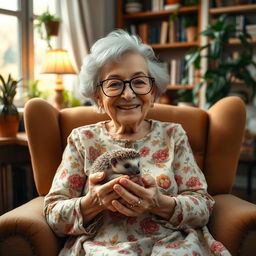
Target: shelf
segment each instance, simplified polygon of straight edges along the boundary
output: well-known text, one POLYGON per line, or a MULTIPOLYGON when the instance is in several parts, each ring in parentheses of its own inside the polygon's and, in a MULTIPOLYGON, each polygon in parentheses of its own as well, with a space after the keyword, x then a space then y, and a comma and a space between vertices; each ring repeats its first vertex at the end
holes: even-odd
POLYGON ((187 89, 191 89, 191 91, 194 87, 194 85, 189 85, 183 84, 185 85, 169 85, 167 86, 167 90, 172 90, 187 89))
POLYGON ((199 43, 197 42, 175 42, 175 43, 159 44, 151 44, 151 47, 155 50, 167 50, 173 48, 189 48, 194 47, 199 45, 199 43))
MULTIPOLYGON (((149 11, 137 13, 131 14, 124 14, 123 17, 124 19, 128 21, 128 20, 147 19, 153 19, 161 17, 168 16, 176 12, 177 10, 163 10, 161 11, 149 11)), ((181 14, 192 12, 196 12, 200 9, 199 8, 198 6, 190 6, 188 7, 183 7, 179 9, 178 9, 178 13, 181 14)))
POLYGON ((210 10, 210 14, 217 14, 215 15, 226 13, 248 13, 255 12, 256 10, 256 4, 247 4, 249 5, 244 5, 230 6, 215 8, 211 8, 210 10))
MULTIPOLYGON (((241 44, 240 40, 237 38, 232 38, 234 39, 230 39, 229 42, 230 45, 237 45, 241 44)), ((256 38, 251 38, 253 39, 248 42, 252 42, 250 43, 255 44, 256 42, 256 38)))

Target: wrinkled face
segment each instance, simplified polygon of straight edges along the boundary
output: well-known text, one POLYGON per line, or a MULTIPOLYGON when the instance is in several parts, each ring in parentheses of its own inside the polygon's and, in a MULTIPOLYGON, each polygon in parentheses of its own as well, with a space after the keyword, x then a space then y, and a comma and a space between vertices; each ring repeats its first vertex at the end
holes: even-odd
MULTIPOLYGON (((145 95, 136 95, 131 89, 127 83, 125 89, 122 94, 116 97, 107 97, 102 91, 100 87, 98 87, 97 96, 98 105, 104 108, 106 112, 114 122, 120 125, 138 124, 143 121, 154 99, 155 92, 154 91, 154 86, 151 92, 145 95)), ((119 62, 110 61, 103 67, 101 75, 100 80, 101 81, 108 79, 116 79, 129 80, 136 77, 141 76, 149 76, 147 64, 144 58, 140 55, 136 53, 125 53, 119 62)))

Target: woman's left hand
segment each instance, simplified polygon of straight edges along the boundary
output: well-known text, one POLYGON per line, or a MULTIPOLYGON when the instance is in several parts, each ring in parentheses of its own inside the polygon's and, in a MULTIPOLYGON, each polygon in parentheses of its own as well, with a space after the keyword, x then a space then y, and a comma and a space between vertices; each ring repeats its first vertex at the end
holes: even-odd
POLYGON ((122 200, 113 200, 112 204, 117 211, 127 216, 139 216, 144 212, 149 211, 162 217, 167 218, 171 217, 173 211, 175 206, 175 200, 168 196, 163 195, 159 190, 154 178, 150 175, 144 175, 142 180, 144 187, 135 183, 127 178, 123 178, 119 180, 119 184, 115 184, 113 188, 120 196, 122 200))

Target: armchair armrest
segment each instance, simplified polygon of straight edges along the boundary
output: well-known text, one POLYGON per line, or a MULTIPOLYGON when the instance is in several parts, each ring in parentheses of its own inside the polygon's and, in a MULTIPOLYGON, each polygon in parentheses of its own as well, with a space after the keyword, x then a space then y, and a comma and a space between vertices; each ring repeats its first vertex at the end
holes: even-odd
POLYGON ((256 246, 255 243, 250 243, 245 246, 246 241, 251 234, 255 235, 256 227, 256 205, 255 205, 230 194, 224 194, 220 195, 214 196, 216 203, 211 217, 208 226, 213 237, 217 240, 222 242, 229 250, 232 255, 254 255, 256 246), (248 251, 244 254, 244 250, 248 251), (248 248, 253 247, 255 248, 248 248))
POLYGON ((38 197, 25 204, 1 216, 0 217, 0 255, 36 255, 40 256, 47 255, 57 255, 60 248, 60 239, 57 238, 52 231, 45 220, 43 213, 43 197, 38 197))

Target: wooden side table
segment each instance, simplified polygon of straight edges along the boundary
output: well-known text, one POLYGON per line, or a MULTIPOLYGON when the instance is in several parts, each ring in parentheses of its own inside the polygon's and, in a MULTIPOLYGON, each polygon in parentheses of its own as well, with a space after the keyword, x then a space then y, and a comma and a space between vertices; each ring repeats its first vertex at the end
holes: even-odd
POLYGON ((33 181, 31 163, 26 133, 18 133, 16 137, 0 137, 0 215, 5 212, 13 208, 18 206, 22 203, 25 203, 26 199, 31 199, 32 195, 34 195, 34 185, 33 181))

